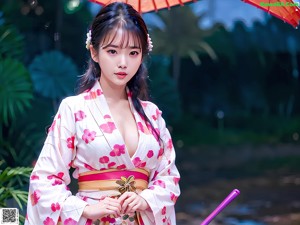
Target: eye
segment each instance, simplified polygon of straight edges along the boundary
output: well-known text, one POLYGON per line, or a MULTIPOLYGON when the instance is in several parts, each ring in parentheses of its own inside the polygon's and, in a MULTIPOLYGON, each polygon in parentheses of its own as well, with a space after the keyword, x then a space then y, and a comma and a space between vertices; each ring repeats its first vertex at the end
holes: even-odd
POLYGON ((140 53, 137 51, 132 51, 131 50, 130 55, 136 56, 140 53))
POLYGON ((116 50, 112 49, 111 49, 107 51, 108 53, 112 54, 116 54, 117 53, 116 50))

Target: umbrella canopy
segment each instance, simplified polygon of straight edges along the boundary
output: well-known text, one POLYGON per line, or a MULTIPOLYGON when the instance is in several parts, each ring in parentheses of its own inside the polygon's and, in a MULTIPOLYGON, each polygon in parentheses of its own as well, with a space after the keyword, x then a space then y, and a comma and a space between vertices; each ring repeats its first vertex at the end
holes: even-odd
POLYGON ((94 2, 102 5, 106 5, 110 3, 119 1, 121 2, 125 2, 131 5, 140 13, 144 13, 152 11, 156 11, 160 9, 166 8, 170 9, 170 7, 174 6, 179 5, 183 6, 185 3, 190 2, 195 2, 198 0, 91 0, 89 1, 94 2))
POLYGON ((263 10, 280 19, 290 24, 296 28, 299 24, 300 16, 300 12, 299 3, 295 2, 292 0, 264 0, 266 1, 260 0, 243 0, 244 2, 255 6, 263 10))

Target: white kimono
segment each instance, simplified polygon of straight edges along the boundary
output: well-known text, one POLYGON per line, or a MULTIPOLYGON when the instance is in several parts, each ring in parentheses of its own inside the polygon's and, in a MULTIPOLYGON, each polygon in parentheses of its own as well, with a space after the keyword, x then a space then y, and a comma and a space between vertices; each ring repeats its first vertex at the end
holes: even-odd
MULTIPOLYGON (((139 193, 148 203, 151 209, 140 213, 145 225, 172 225, 176 224, 174 205, 180 193, 179 183, 180 176, 175 165, 175 153, 170 135, 160 111, 152 102, 142 101, 143 108, 154 127, 159 132, 162 143, 156 139, 139 114, 133 107, 129 91, 128 96, 131 109, 137 124, 139 136, 138 148, 131 158, 126 148, 124 141, 114 122, 107 103, 98 81, 92 89, 84 93, 64 99, 61 104, 52 124, 40 155, 30 178, 29 195, 25 225, 54 225, 58 224, 69 225, 86 225, 92 222, 81 216, 86 204, 93 204, 103 196, 111 195, 111 193, 98 191, 90 192, 79 191, 76 195, 72 195, 67 186, 70 182, 69 171, 70 167, 76 168, 73 177, 77 179, 79 174, 86 172, 115 168, 121 170, 130 170, 136 168, 142 168, 150 172, 148 188, 139 193)), ((99 224, 119 224, 114 222, 104 223, 99 224)))

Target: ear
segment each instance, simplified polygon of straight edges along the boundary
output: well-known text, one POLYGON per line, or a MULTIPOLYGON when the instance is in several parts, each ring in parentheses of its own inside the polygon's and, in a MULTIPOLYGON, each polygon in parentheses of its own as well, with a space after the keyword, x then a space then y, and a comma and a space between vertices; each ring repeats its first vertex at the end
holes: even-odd
POLYGON ((98 54, 97 50, 94 49, 92 45, 89 46, 91 57, 93 60, 94 61, 98 63, 98 54))

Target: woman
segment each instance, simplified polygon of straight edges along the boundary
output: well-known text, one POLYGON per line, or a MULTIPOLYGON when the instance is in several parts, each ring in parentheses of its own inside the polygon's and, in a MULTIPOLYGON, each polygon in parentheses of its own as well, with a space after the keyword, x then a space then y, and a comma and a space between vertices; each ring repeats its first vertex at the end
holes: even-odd
POLYGON ((180 193, 178 182, 180 177, 175 164, 175 153, 171 138, 160 110, 153 103, 144 100, 147 96, 146 84, 147 80, 147 71, 142 61, 152 48, 147 28, 141 16, 130 5, 123 3, 113 3, 102 8, 92 23, 86 43, 91 55, 91 60, 87 71, 80 80, 80 94, 64 99, 61 104, 52 124, 40 155, 31 176, 26 220, 25 224, 31 225, 76 224, 176 224, 174 205, 180 193), (72 176, 78 179, 79 189, 77 195, 72 195, 67 186, 70 182, 69 171, 70 167, 76 168, 72 176))

